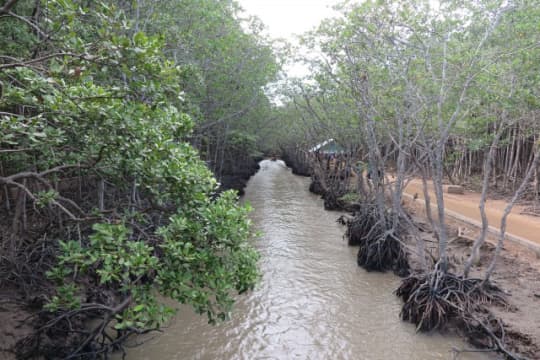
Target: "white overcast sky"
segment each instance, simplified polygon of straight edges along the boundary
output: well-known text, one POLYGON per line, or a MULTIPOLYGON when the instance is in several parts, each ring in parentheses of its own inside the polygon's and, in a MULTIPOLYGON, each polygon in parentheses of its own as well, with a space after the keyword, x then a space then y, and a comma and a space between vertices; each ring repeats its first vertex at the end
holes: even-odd
POLYGON ((237 0, 246 11, 249 14, 257 16, 267 25, 270 36, 277 38, 285 38, 289 40, 293 40, 293 34, 298 34, 310 30, 319 24, 322 19, 329 17, 335 14, 331 8, 331 6, 337 3, 337 0, 237 0))
MULTIPOLYGON (((294 44, 296 43, 294 35, 299 35, 316 27, 323 19, 334 16, 337 14, 331 7, 341 1, 339 0, 237 0, 244 9, 247 14, 258 16, 267 27, 267 31, 270 36, 274 38, 283 38, 294 44)), ((300 77, 309 73, 306 67, 301 64, 290 64, 285 67, 285 72, 291 76, 298 76, 300 77)))

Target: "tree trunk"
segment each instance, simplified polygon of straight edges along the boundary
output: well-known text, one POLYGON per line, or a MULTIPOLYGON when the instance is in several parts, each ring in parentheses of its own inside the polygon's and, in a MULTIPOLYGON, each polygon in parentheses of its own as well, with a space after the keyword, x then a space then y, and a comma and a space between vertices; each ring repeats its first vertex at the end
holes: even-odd
POLYGON ((486 272, 484 281, 488 281, 492 275, 501 252, 503 247, 506 231, 507 223, 507 219, 512 209, 516 203, 520 198, 527 187, 529 182, 533 175, 534 171, 538 165, 540 158, 540 151, 536 149, 533 161, 519 187, 510 201, 505 208, 501 222, 499 237, 495 253, 489 266, 486 272))

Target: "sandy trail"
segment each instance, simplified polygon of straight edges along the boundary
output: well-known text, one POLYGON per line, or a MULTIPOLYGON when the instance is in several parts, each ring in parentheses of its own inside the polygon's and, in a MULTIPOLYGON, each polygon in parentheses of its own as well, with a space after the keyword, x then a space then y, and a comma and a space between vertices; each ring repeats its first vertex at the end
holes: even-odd
MULTIPOLYGON (((512 211, 507 220, 507 233, 523 238, 540 245, 540 217, 533 216, 519 213, 525 210, 522 206, 515 206, 512 211)), ((463 195, 446 193, 446 186, 445 189, 444 199, 445 203, 445 208, 477 222, 482 222, 478 205, 480 200, 480 194, 466 191, 463 195)), ((505 200, 488 200, 486 203, 486 212, 488 219, 489 225, 499 230, 502 216, 507 203, 505 200)), ((417 195, 420 202, 424 200, 421 180, 417 179, 413 179, 406 187, 405 192, 412 196, 417 195)), ((429 190, 433 211, 437 211, 433 204, 436 204, 434 192, 431 183, 429 190)))

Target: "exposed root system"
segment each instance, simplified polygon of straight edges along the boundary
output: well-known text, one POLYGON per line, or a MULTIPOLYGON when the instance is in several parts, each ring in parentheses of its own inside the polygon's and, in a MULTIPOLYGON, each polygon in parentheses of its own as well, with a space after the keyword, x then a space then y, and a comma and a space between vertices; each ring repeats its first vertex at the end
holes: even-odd
POLYGON ((401 314, 402 319, 414 323, 419 331, 429 331, 444 328, 450 319, 462 313, 468 312, 480 305, 490 303, 497 303, 506 306, 506 301, 501 290, 493 284, 483 282, 479 279, 464 279, 453 274, 439 270, 422 274, 414 274, 403 280, 395 294, 405 301, 401 314))
POLYGON ((290 149, 282 149, 281 158, 287 165, 289 167, 292 169, 292 173, 300 176, 304 176, 309 177, 311 174, 310 167, 308 159, 306 159, 305 154, 301 153, 296 150, 290 149))
POLYGON ((311 181, 309 188, 309 191, 312 193, 319 195, 324 195, 325 191, 325 190, 319 180, 314 176, 312 176, 311 181))
POLYGON ((385 213, 385 219, 380 219, 377 213, 375 205, 367 203, 359 205, 359 209, 352 218, 341 217, 339 221, 348 227, 345 236, 348 240, 348 244, 352 246, 359 246, 357 261, 358 265, 369 271, 380 271, 393 270, 398 276, 408 276, 410 269, 406 252, 397 234, 398 229, 392 228, 389 213, 385 213))
POLYGON ((505 294, 494 284, 478 279, 465 279, 437 268, 431 272, 411 275, 403 280, 395 294, 404 301, 401 313, 401 319, 415 324, 417 331, 426 332, 445 328, 452 323, 464 331, 466 336, 472 344, 503 353, 508 359, 521 359, 509 350, 504 343, 505 326, 492 315, 486 305, 495 303, 502 306, 506 306, 505 294))
POLYGON ((362 204, 357 212, 356 211, 353 218, 349 218, 342 216, 338 221, 343 225, 348 226, 345 235, 348 241, 348 245, 353 246, 357 246, 361 244, 364 238, 368 236, 371 230, 377 222, 377 220, 373 213, 374 209, 374 205, 370 204, 362 204))
POLYGON ((346 192, 346 188, 342 186, 342 184, 334 182, 331 182, 327 188, 324 187, 321 182, 314 174, 311 178, 311 182, 309 187, 309 191, 315 194, 320 195, 324 201, 324 206, 325 210, 342 210, 346 208, 348 204, 340 199, 346 192))
POLYGON ((327 192, 322 196, 322 197, 324 201, 324 208, 327 210, 340 210, 344 209, 346 205, 344 201, 340 200, 341 196, 343 196, 345 192, 341 191, 332 190, 327 192))

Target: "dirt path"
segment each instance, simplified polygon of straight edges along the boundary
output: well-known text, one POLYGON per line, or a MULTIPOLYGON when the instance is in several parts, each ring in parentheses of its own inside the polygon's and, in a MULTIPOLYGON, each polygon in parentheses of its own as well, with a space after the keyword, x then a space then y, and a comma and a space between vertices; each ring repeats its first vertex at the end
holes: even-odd
MULTIPOLYGON (((540 247, 540 218, 519 213, 524 210, 522 206, 515 206, 507 221, 507 233, 516 237, 526 239, 536 244, 540 247)), ((466 191, 465 194, 449 194, 445 192, 444 197, 446 209, 479 223, 481 222, 480 212, 478 206, 480 198, 480 194, 466 191)), ((505 208, 507 204, 505 200, 488 200, 486 203, 486 212, 490 226, 499 231, 500 223, 505 208)), ((408 195, 415 196, 416 193, 418 198, 416 201, 424 201, 421 179, 413 179, 407 186, 405 191, 408 195)), ((430 195, 432 203, 435 203, 435 196, 432 188, 430 188, 430 195)))

